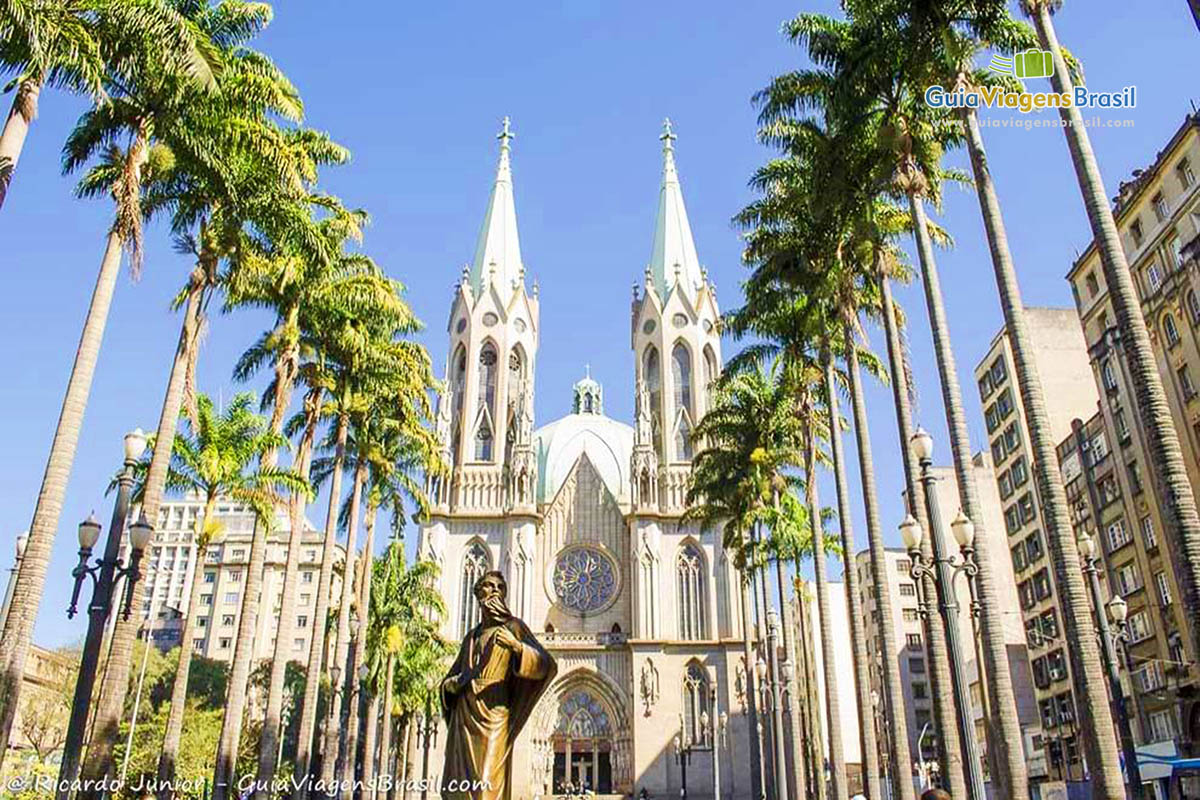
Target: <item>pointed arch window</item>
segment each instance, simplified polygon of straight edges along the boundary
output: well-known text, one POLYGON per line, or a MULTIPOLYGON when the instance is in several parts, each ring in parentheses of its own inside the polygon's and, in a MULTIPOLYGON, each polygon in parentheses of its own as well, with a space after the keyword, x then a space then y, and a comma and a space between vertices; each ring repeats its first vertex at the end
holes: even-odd
POLYGON ((476 424, 475 445, 475 461, 491 461, 493 457, 495 432, 494 428, 498 365, 496 348, 489 342, 480 352, 479 363, 477 404, 479 410, 476 424))
POLYGON ((1180 342, 1180 335, 1174 317, 1170 314, 1165 314, 1163 323, 1164 333, 1169 348, 1177 346, 1180 342))
POLYGON ((480 610, 474 592, 475 583, 490 569, 491 561, 487 548, 480 541, 473 541, 464 555, 462 571, 463 575, 460 591, 460 606, 459 635, 463 638, 480 620, 480 610))
POLYGON ((706 345, 703 352, 704 358, 704 378, 705 382, 704 386, 707 393, 711 394, 713 384, 716 380, 719 374, 719 370, 714 350, 711 345, 706 345))
POLYGON ((707 608, 706 573, 704 555, 695 544, 689 542, 680 549, 676 560, 678 634, 680 639, 691 641, 706 639, 707 608))
POLYGON ((707 673, 700 663, 693 661, 687 665, 683 683, 684 735, 693 747, 704 748, 711 746, 710 734, 713 721, 710 706, 710 691, 707 673))
POLYGON ((692 459, 691 422, 693 416, 692 393, 692 364, 690 352, 681 342, 673 348, 671 361, 674 396, 674 412, 675 422, 674 441, 675 459, 679 461, 688 461, 692 459))
POLYGON ((461 346, 457 349, 452 363, 451 378, 451 389, 453 394, 452 407, 452 456, 454 464, 458 464, 461 456, 464 398, 465 394, 467 357, 465 348, 461 346))
POLYGON ((662 459, 661 415, 662 401, 662 383, 660 359, 657 348, 652 345, 645 350, 643 365, 643 376, 650 403, 652 432, 656 454, 662 459))

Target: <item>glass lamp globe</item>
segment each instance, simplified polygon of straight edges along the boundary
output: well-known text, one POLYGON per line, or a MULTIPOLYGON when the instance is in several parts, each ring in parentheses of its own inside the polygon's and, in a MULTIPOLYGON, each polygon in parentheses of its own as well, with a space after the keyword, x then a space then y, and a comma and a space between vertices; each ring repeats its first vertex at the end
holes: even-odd
POLYGON ((78 530, 78 539, 81 549, 90 550, 94 547, 98 540, 101 530, 101 525, 91 512, 86 520, 79 525, 78 530))
POLYGON ((933 439, 931 435, 922 428, 918 429, 911 439, 911 443, 914 453, 920 461, 926 461, 932 459, 933 447, 933 439))
POLYGON ((919 522, 909 513, 899 527, 902 540, 908 552, 919 550, 924 535, 919 522))
POLYGON ((136 550, 144 550, 149 543, 153 534, 153 528, 147 520, 143 511, 131 527, 129 532, 131 545, 136 550))
POLYGON ((124 438, 124 454, 126 461, 136 461, 142 457, 147 445, 147 439, 145 433, 139 428, 136 429, 126 434, 124 438))
POLYGON ((974 542, 975 530, 974 524, 961 508, 951 524, 952 533, 960 548, 965 549, 971 548, 974 542))
POLYGON ((1078 538, 1078 547, 1081 555, 1084 559, 1089 560, 1094 559, 1096 551, 1094 538, 1088 532, 1082 532, 1078 538))
POLYGON ((1128 603, 1119 595, 1114 595, 1107 605, 1108 614, 1111 620, 1118 625, 1122 624, 1126 621, 1128 614, 1128 603))

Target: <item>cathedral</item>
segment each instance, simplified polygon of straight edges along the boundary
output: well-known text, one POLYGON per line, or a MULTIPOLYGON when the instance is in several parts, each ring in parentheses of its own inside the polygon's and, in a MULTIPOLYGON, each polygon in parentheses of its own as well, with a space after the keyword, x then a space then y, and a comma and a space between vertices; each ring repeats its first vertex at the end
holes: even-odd
MULTIPOLYGON (((722 550, 719 530, 705 531, 683 518, 693 445, 691 430, 709 406, 709 386, 721 367, 716 294, 699 262, 683 200, 669 120, 662 133, 662 173, 650 259, 633 291, 630 338, 635 417, 631 424, 605 416, 603 388, 588 374, 572 387, 542 387, 563 397, 564 416, 537 426, 533 411, 540 323, 538 286, 528 286, 520 248, 511 163, 511 135, 506 118, 500 139, 498 168, 472 263, 464 269, 450 308, 444 393, 438 399, 437 428, 450 474, 429 484, 432 513, 420 530, 419 555, 440 564, 440 589, 447 607, 443 635, 457 643, 480 619, 472 587, 484 572, 498 568, 507 578, 509 608, 527 623, 558 663, 558 674, 540 699, 514 748, 512 800, 579 791, 614 796, 679 797, 685 776, 690 797, 751 796, 739 583, 734 568, 722 550)), ((439 736, 430 756, 431 777, 439 773, 445 736, 439 736)))

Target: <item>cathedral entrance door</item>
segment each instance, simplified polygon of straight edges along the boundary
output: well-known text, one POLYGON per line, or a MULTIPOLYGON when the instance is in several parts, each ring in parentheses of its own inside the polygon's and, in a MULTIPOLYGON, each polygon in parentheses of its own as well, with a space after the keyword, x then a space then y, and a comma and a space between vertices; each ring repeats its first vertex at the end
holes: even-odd
POLYGON ((608 716, 601 704, 585 691, 571 693, 561 704, 557 725, 552 739, 554 750, 553 789, 556 794, 583 793, 608 794, 612 792, 612 732, 608 716))

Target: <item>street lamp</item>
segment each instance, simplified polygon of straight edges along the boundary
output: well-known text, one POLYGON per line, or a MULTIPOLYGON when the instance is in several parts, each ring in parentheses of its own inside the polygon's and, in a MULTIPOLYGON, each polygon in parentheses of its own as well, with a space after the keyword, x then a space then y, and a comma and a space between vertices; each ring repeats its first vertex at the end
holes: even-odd
MULTIPOLYGON (((714 800, 721 800, 720 788, 721 784, 719 751, 724 738, 727 721, 727 714, 723 712, 718 713, 718 695, 715 677, 710 684, 709 700, 712 712, 715 716, 711 721, 713 725, 709 739, 711 743, 713 792, 714 800)), ((710 719, 706 710, 702 714, 701 723, 707 733, 709 730, 710 719)))
POLYGON ((673 741, 675 758, 681 769, 681 783, 680 796, 681 800, 687 800, 687 767, 690 763, 692 752, 694 745, 686 735, 681 721, 681 732, 675 735, 673 741))
POLYGON ((783 703, 777 643, 781 630, 780 616, 773 607, 767 610, 767 639, 768 647, 767 662, 770 673, 770 697, 773 737, 774 784, 777 798, 787 798, 787 775, 786 746, 784 738, 784 727, 782 713, 783 703))
POLYGON ((985 800, 985 792, 978 746, 976 739, 957 619, 959 608, 954 583, 958 575, 965 575, 969 585, 977 572, 973 549, 974 525, 961 511, 952 524, 952 532, 962 552, 962 560, 944 553, 944 533, 934 486, 936 479, 931 473, 933 448, 933 438, 920 428, 911 440, 912 449, 920 464, 920 477, 929 520, 932 563, 926 563, 919 549, 924 535, 920 524, 909 514, 901 525, 900 531, 911 560, 910 572, 917 586, 919 607, 923 615, 928 613, 928 602, 921 587, 925 576, 933 579, 938 607, 944 626, 960 740, 967 782, 968 800, 985 800))
POLYGON ((15 545, 16 554, 13 567, 11 569, 2 608, 0 608, 0 631, 6 624, 16 580, 20 570, 28 540, 28 531, 17 537, 15 545))
POLYGON ((1130 800, 1140 800, 1144 797, 1139 765, 1129 715, 1128 702, 1119 679, 1117 648, 1119 643, 1126 646, 1128 639, 1128 603, 1116 592, 1108 604, 1106 615, 1102 602, 1098 562, 1098 549, 1095 539, 1085 529, 1078 538, 1078 549, 1083 561, 1083 570, 1089 581, 1089 592, 1104 657, 1110 692, 1110 701, 1116 721, 1124 759, 1130 800), (1109 619, 1116 627, 1115 631, 1110 628, 1109 619))
POLYGON ((124 436, 124 466, 118 477, 118 489, 103 555, 94 565, 89 563, 101 533, 101 524, 91 515, 78 526, 79 561, 73 572, 74 584, 67 616, 72 619, 77 612, 79 597, 85 580, 91 579, 93 586, 92 600, 88 607, 88 621, 59 774, 57 798, 65 800, 78 775, 85 731, 96 677, 104 631, 113 606, 115 584, 118 578, 125 577, 125 591, 122 603, 122 617, 129 618, 135 586, 140 577, 140 561, 153 533, 153 528, 142 513, 130 527, 129 538, 131 548, 127 562, 121 561, 120 552, 134 484, 134 469, 146 448, 146 436, 139 428, 124 436))

